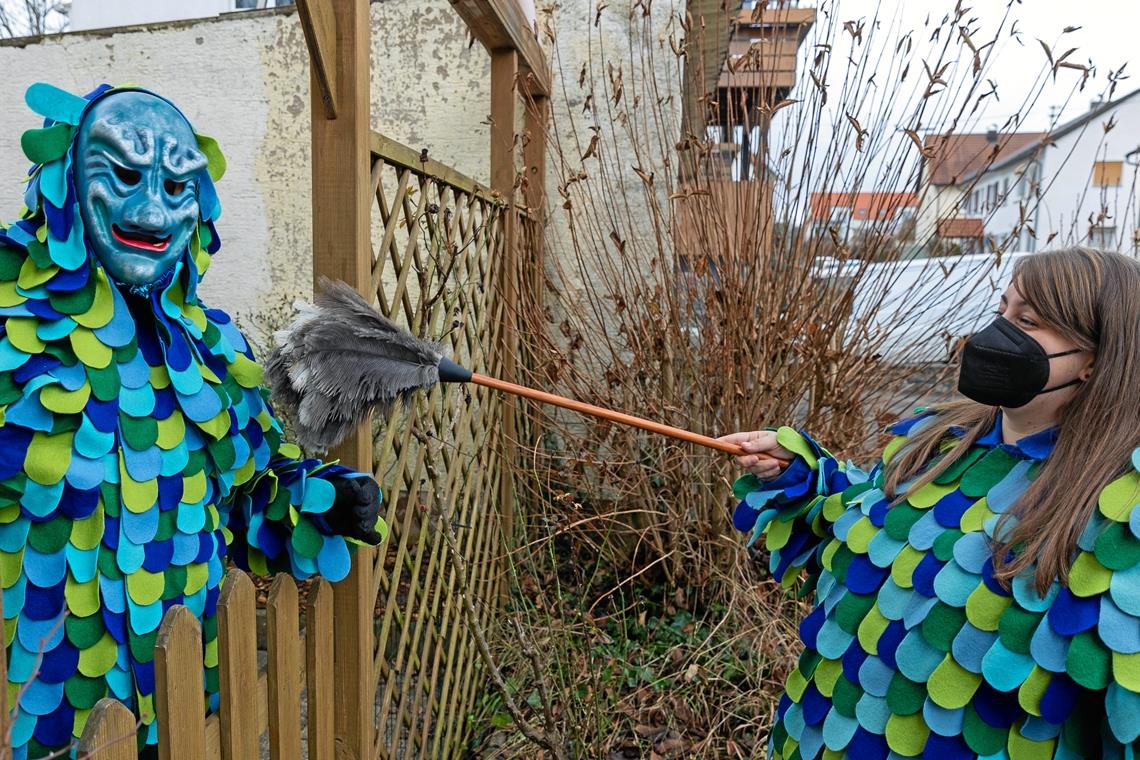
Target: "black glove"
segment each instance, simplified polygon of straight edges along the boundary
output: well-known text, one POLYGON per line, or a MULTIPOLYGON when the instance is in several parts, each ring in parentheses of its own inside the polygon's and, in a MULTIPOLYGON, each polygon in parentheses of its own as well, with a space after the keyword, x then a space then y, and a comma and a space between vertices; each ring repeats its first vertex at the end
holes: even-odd
POLYGON ((378 545, 383 539, 382 535, 375 529, 381 502, 379 485, 370 477, 365 476, 352 478, 340 477, 330 480, 335 490, 335 502, 325 515, 326 521, 333 532, 339 535, 360 540, 371 545, 378 545))

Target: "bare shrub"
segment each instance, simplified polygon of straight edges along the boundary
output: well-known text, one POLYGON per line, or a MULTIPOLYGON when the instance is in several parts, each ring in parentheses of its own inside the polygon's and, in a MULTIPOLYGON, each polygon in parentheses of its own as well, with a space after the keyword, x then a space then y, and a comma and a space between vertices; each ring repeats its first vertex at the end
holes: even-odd
MULTIPOLYGON (((781 52, 757 44, 733 67, 759 67, 760 86, 747 95, 712 92, 699 100, 701 114, 683 106, 685 77, 703 82, 701 44, 726 31, 739 3, 699 19, 685 14, 683 3, 567 3, 548 11, 546 27, 555 58, 554 122, 547 137, 557 175, 547 242, 544 298, 525 300, 520 318, 531 384, 710 435, 787 423, 805 428, 837 453, 864 462, 880 446, 887 421, 947 392, 957 371, 950 360, 966 327, 940 321, 915 336, 890 328, 961 311, 980 292, 989 293, 1010 241, 997 241, 981 263, 924 230, 879 219, 852 230, 808 221, 812 192, 914 191, 931 152, 923 134, 979 131, 978 109, 999 95, 992 68, 1004 45, 1023 43, 1015 29, 1016 2, 982 20, 961 3, 932 8, 926 24, 903 29, 887 5, 863 19, 844 18, 841 4, 821 3, 816 25, 799 47, 797 81, 792 92, 763 81, 765 62, 781 52), (918 274, 921 289, 900 293, 904 262, 931 255, 918 274), (586 44, 575 36, 589 23, 586 44)), ((528 541, 511 555, 521 593, 515 598, 552 670, 556 707, 580 756, 757 757, 786 668, 796 654, 796 602, 776 587, 730 525, 731 458, 615 426, 528 405, 529 433, 519 472, 528 541)), ((1012 132, 1050 80, 1070 81, 1072 98, 1086 86, 1088 71, 1071 52, 1066 65, 1050 55, 1028 92, 1001 92, 1002 102, 1018 112, 1000 130, 1012 132)), ((500 734, 484 745, 487 756, 518 756, 517 742, 500 734)), ((528 694, 527 664, 518 660, 516 688, 528 694)), ((760 1, 755 14, 778 13, 785 3, 760 1)), ((500 654, 506 663, 517 658, 509 639, 500 654)))

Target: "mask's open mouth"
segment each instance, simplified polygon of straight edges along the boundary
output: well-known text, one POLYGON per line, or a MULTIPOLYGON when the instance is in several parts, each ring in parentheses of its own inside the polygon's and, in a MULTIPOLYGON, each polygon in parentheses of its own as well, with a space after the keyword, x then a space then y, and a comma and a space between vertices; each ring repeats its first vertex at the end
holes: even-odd
POLYGON ((112 236, 119 242, 128 246, 151 252, 164 252, 171 242, 171 235, 159 236, 137 231, 128 232, 121 229, 116 225, 111 225, 112 236))

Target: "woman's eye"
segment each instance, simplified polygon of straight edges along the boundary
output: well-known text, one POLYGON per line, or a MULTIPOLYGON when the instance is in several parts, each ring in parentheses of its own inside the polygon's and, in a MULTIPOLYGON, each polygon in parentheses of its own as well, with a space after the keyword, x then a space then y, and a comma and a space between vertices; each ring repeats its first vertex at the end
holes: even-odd
POLYGON ((170 195, 177 195, 182 193, 186 186, 186 182, 167 179, 164 183, 165 190, 170 195))
POLYGON ((138 184, 141 180, 141 173, 136 170, 121 166, 117 164, 113 164, 113 171, 116 177, 125 184, 132 186, 138 184))

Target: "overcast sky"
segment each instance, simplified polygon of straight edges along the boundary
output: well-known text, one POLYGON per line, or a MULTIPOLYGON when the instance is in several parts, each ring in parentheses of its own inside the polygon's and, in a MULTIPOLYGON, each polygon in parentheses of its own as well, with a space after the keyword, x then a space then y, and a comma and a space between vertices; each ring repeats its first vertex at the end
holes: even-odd
MULTIPOLYGON (((1029 91, 1047 59, 1038 38, 1053 47, 1056 56, 1071 48, 1078 48, 1067 60, 1084 64, 1093 63, 1097 71, 1083 94, 1075 96, 1064 112, 1062 121, 1078 115, 1088 107, 1090 99, 1107 84, 1106 73, 1127 63, 1126 74, 1133 68, 1132 58, 1140 54, 1140 3, 1135 0, 1025 0, 1011 4, 1010 17, 1015 20, 1021 43, 1005 33, 995 48, 991 76, 998 82, 1001 102, 990 100, 977 121, 1002 123, 1011 115, 1020 99, 1015 97, 1029 91), (1065 27, 1081 27, 1075 31, 1064 33, 1065 27)), ((876 10, 885 23, 897 15, 900 30, 920 30, 928 17, 937 22, 956 5, 952 0, 820 0, 817 4, 821 10, 834 9, 835 15, 842 20, 874 17, 876 10)), ((1050 107, 1064 104, 1080 74, 1074 71, 1061 71, 1055 83, 1048 84, 1034 107, 1022 116, 1025 129, 1045 129, 1048 122, 1050 107)), ((1009 0, 963 0, 962 4, 979 20, 978 42, 990 38, 1010 5, 1009 0)), ((1140 62, 1136 62, 1136 78, 1120 84, 1118 95, 1140 87, 1140 62)), ((850 49, 850 35, 841 34, 834 41, 838 50, 850 49)))
MULTIPOLYGON (((1013 113, 1021 113, 1020 131, 1042 131, 1082 114, 1108 85, 1108 74, 1126 64, 1124 75, 1136 74, 1136 78, 1118 82, 1115 98, 1140 87, 1140 61, 1129 62, 1139 48, 1140 0, 1022 0, 960 0, 970 11, 972 41, 979 46, 996 39, 996 43, 982 52, 990 57, 984 77, 996 83, 998 98, 989 97, 968 121, 957 125, 956 132, 984 132, 991 126, 1003 128, 1013 113), (1039 39, 1051 46, 1055 58, 1076 47, 1066 61, 1094 67, 1083 92, 1075 92, 1082 73, 1069 69, 1059 69, 1055 78, 1046 74, 1049 64, 1039 39), (1009 16, 999 34, 1007 9, 1009 16), (1066 33, 1065 27, 1080 27, 1066 33)), ((936 117, 937 105, 955 100, 952 94, 931 99, 919 126, 913 113, 919 98, 899 95, 925 85, 921 62, 934 59, 931 51, 942 43, 930 43, 931 33, 956 6, 953 0, 801 0, 801 4, 819 8, 819 22, 801 49, 799 79, 791 98, 817 100, 808 70, 821 42, 832 44, 828 104, 818 120, 810 119, 819 133, 811 136, 822 145, 852 130, 845 115, 852 111, 871 132, 866 146, 872 168, 863 179, 835 177, 834 170, 819 164, 809 171, 811 184, 857 184, 867 189, 906 184, 902 176, 887 180, 898 146, 909 141, 899 129, 918 126, 921 133, 948 129, 948 116, 936 117), (878 62, 865 73, 864 82, 872 70, 876 72, 875 87, 861 87, 859 97, 842 96, 845 62, 851 54, 878 62), (913 59, 906 88, 900 87, 897 42, 907 32, 913 32, 913 59), (840 23, 828 24, 828 14, 838 22, 862 20, 869 26, 862 45, 856 46, 840 23), (870 36, 869 27, 877 13, 880 25, 877 37, 870 36), (830 25, 839 29, 829 37, 824 36, 830 25)), ((796 107, 778 112, 772 126, 774 153, 803 140, 808 124, 796 107)), ((950 94, 972 78, 972 56, 966 55, 950 79, 950 94)), ((774 166, 779 173, 799 177, 803 168, 774 166)), ((953 34, 952 47, 966 52, 957 34, 953 34)), ((851 166, 853 153, 845 153, 844 164, 851 166)), ((986 83, 977 92, 990 89, 986 83)))

